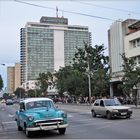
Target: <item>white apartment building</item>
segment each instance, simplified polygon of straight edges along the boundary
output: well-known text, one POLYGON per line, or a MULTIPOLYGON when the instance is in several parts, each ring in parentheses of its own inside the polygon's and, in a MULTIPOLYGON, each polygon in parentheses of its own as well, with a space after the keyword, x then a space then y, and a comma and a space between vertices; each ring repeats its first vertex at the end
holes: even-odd
MULTIPOLYGON (((39 88, 37 84, 39 82, 36 80, 30 80, 22 84, 20 88, 26 89, 24 90, 26 91, 31 90, 35 90, 39 88)), ((50 95, 57 95, 58 93, 58 91, 55 86, 51 85, 49 85, 47 91, 49 96, 50 95)))
POLYGON ((138 20, 134 19, 128 19, 124 21, 117 21, 111 25, 110 29, 108 31, 109 50, 109 55, 111 71, 110 72, 111 77, 110 84, 110 95, 112 96, 116 95, 115 96, 121 95, 122 91, 118 89, 118 84, 122 83, 121 80, 123 74, 122 71, 122 66, 123 62, 121 54, 122 55, 124 52, 126 55, 126 57, 134 57, 138 64, 139 63, 140 49, 138 46, 139 46, 140 34, 140 23, 138 20))

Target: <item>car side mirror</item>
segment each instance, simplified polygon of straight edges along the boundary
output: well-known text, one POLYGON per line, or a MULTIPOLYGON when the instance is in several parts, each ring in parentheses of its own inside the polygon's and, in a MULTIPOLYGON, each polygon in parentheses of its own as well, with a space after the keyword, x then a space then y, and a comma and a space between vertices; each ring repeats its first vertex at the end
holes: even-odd
POLYGON ((58 110, 58 106, 54 106, 57 108, 58 110))
POLYGON ((25 110, 24 109, 20 109, 20 112, 24 112, 25 110))

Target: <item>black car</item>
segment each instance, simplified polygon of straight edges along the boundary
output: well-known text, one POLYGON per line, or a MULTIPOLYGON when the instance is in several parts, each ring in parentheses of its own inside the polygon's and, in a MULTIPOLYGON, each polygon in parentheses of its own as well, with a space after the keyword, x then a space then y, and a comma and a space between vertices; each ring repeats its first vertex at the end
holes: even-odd
POLYGON ((13 103, 12 99, 8 99, 7 98, 6 105, 13 105, 13 103))

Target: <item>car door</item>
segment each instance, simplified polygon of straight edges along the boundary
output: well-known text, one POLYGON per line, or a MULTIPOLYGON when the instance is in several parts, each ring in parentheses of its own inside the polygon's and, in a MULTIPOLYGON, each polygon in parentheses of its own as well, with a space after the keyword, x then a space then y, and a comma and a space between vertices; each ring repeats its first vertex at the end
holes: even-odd
POLYGON ((99 103, 99 99, 97 99, 93 105, 93 109, 96 114, 99 114, 99 106, 100 108, 99 103))
POLYGON ((20 105, 19 113, 18 118, 19 122, 21 127, 24 127, 25 117, 25 107, 24 102, 21 102, 20 105))
POLYGON ((105 113, 105 107, 104 100, 100 100, 100 106, 99 111, 100 115, 103 115, 104 117, 105 113))

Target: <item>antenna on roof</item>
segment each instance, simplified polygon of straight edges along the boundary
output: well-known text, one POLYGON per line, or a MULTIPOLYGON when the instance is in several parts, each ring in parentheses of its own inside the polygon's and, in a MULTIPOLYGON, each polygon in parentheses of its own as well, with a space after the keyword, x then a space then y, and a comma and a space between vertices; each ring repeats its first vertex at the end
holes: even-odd
POLYGON ((56 17, 58 17, 58 7, 56 5, 56 17))
POLYGON ((64 17, 63 14, 63 9, 62 12, 62 19, 64 17))
POLYGON ((128 13, 128 17, 130 20, 131 15, 132 14, 128 13))

